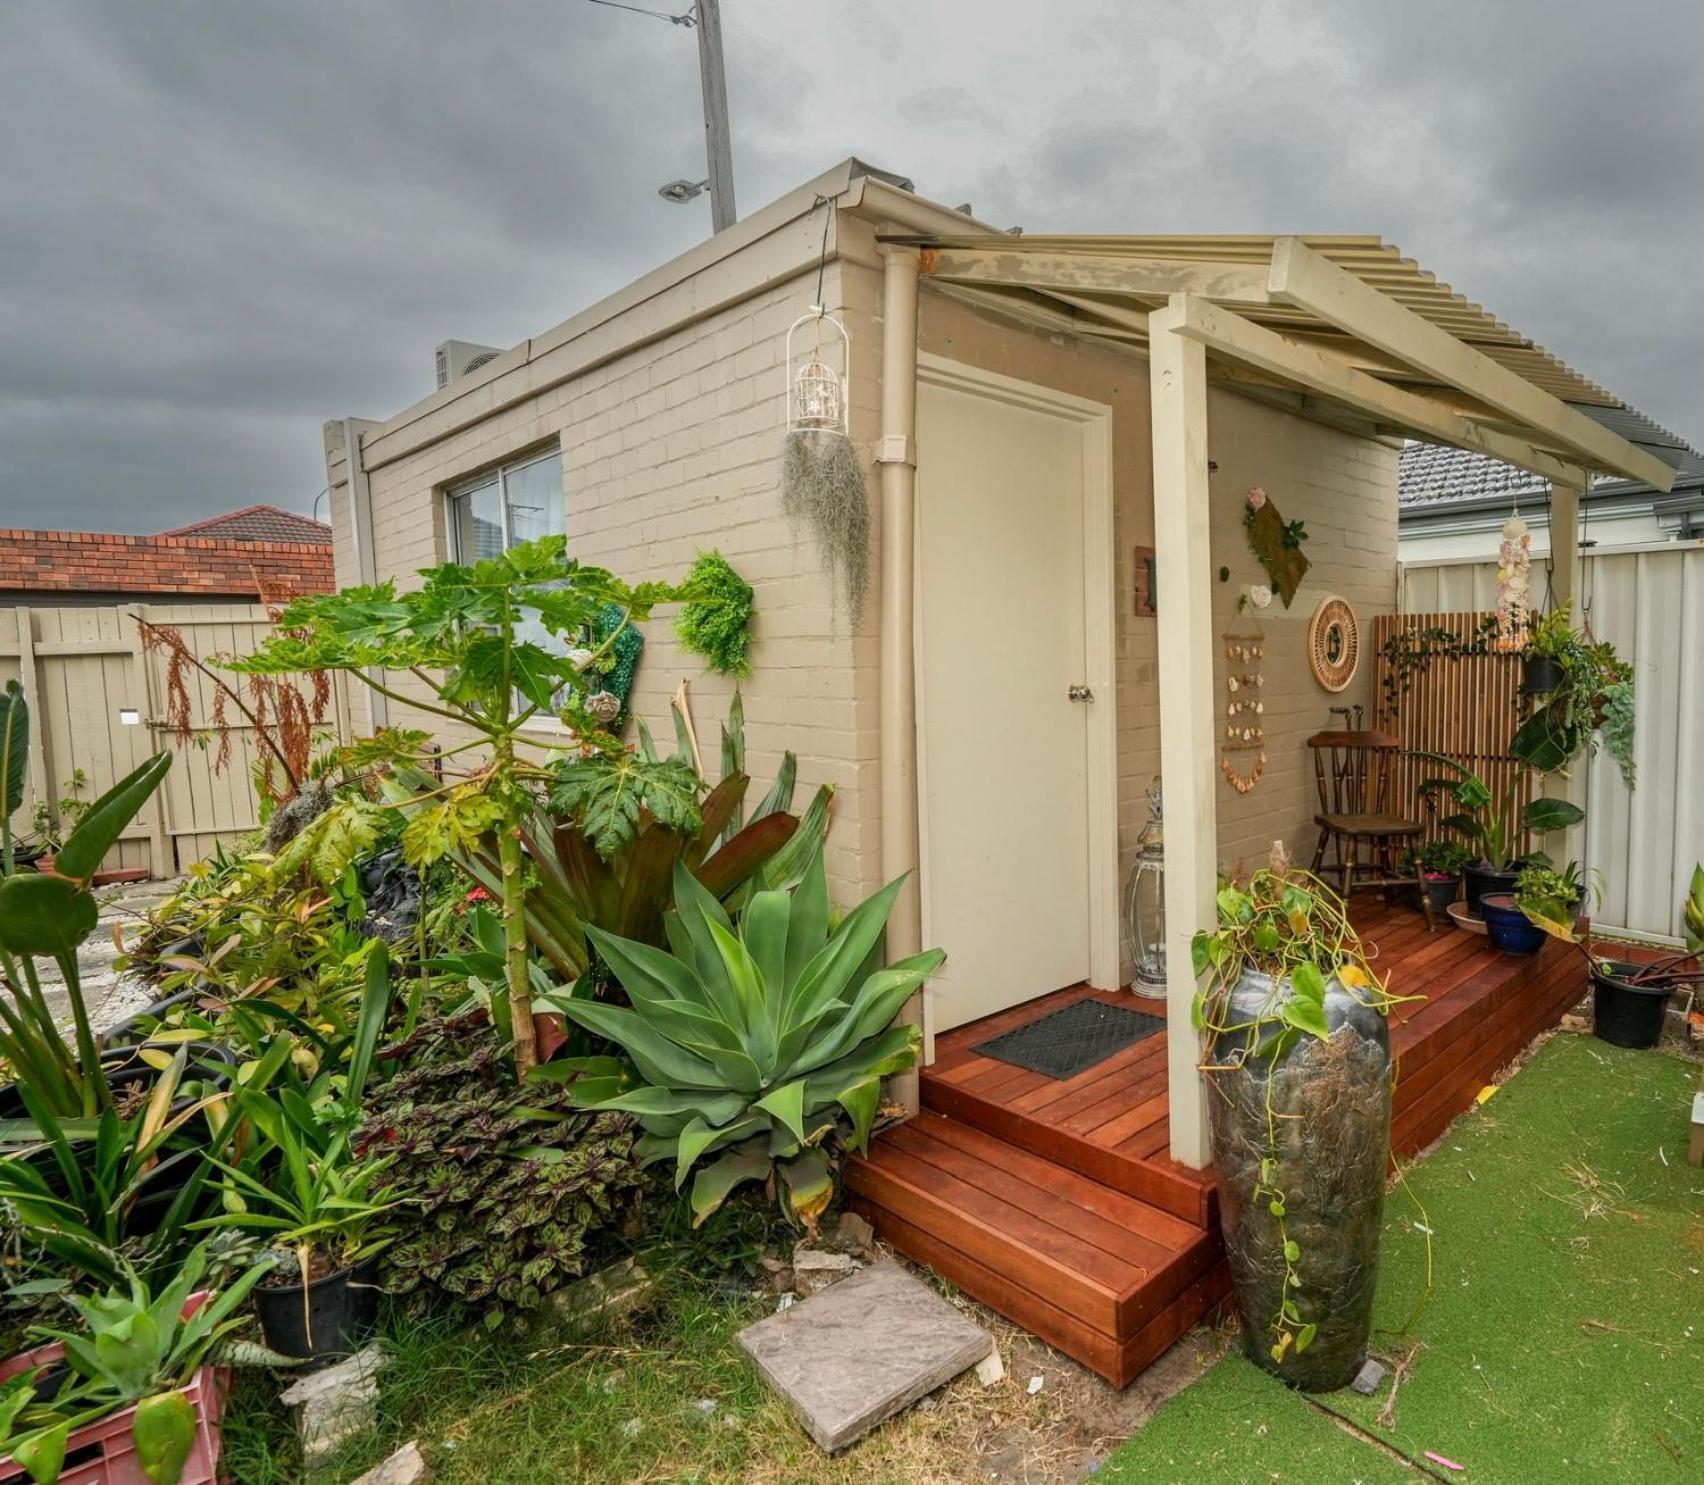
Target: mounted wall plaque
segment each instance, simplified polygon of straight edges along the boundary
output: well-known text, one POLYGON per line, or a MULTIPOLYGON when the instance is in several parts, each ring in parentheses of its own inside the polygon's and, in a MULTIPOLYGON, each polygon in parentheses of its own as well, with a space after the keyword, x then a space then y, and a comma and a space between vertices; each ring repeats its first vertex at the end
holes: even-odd
POLYGON ((1308 632, 1308 656, 1315 679, 1329 692, 1340 692, 1347 688, 1356 673, 1359 659, 1359 637, 1356 617, 1350 603, 1339 597, 1331 596, 1322 600, 1311 617, 1308 632))

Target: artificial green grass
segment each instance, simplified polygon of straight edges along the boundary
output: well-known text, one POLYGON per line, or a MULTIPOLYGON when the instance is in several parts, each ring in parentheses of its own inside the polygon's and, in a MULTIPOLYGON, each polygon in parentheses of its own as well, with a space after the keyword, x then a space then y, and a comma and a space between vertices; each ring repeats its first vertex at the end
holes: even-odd
POLYGON ((1434 1235, 1432 1300, 1407 1334, 1397 1334, 1425 1285, 1426 1246, 1415 1205, 1399 1189, 1388 1201, 1382 1269, 1374 1350, 1388 1362, 1413 1354, 1391 1416, 1381 1419, 1389 1384, 1370 1400, 1346 1391, 1310 1400, 1288 1392, 1238 1355, 1228 1358, 1171 1403, 1108 1460, 1096 1481, 1375 1481, 1415 1477, 1375 1445, 1337 1426, 1333 1412, 1439 1478, 1496 1485, 1569 1479, 1654 1482, 1704 1479, 1704 1174, 1683 1162, 1696 1066, 1658 1053, 1622 1051, 1589 1038, 1566 1036, 1551 1039, 1499 1093, 1449 1132, 1442 1148, 1408 1175, 1434 1235), (1456 1472, 1425 1458, 1428 1450, 1464 1467, 1456 1472))

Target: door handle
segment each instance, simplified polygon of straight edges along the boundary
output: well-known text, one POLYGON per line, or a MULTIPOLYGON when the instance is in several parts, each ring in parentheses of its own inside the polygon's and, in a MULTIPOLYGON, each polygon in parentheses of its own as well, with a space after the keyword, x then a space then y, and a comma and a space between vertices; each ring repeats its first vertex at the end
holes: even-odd
POLYGON ((1080 683, 1073 683, 1068 688, 1067 696, 1071 702, 1090 702, 1094 700, 1093 692, 1090 686, 1080 683))

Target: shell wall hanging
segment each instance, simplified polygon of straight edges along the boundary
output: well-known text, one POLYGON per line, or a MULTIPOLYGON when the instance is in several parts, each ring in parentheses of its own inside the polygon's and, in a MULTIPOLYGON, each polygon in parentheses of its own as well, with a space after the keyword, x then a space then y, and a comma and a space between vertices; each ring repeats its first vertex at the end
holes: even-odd
POLYGON ((858 628, 868 583, 870 513, 864 468, 849 437, 849 401, 847 389, 851 340, 842 322, 824 309, 822 293, 829 229, 834 219, 833 205, 824 199, 819 203, 827 206, 815 303, 789 327, 786 340, 787 419, 782 468, 782 508, 789 518, 803 523, 814 535, 833 583, 836 609, 844 598, 852 629, 858 628))
POLYGON ((1222 633, 1223 651, 1227 661, 1225 720, 1221 737, 1221 773, 1239 794, 1249 794, 1262 775, 1267 763, 1264 727, 1264 633, 1257 624, 1233 625, 1222 633))
POLYGON ((1530 608, 1531 566, 1531 536, 1527 525, 1516 506, 1502 528, 1497 571, 1498 589, 1496 649, 1506 653, 1524 649, 1530 608))

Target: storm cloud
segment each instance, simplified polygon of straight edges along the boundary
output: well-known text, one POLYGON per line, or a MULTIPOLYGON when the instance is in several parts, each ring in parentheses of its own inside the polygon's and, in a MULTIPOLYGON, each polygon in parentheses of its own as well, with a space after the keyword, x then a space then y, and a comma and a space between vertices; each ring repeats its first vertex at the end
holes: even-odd
MULTIPOLYGON (((703 174, 695 40, 690 28, 583 0, 320 0, 234 5, 227 0, 16 0, 0 9, 0 524, 150 531, 258 500, 308 511, 323 483, 318 425, 328 416, 388 416, 431 389, 431 349, 449 337, 506 345, 547 328, 708 233, 708 205, 670 206, 654 194, 664 180, 703 174)), ((793 0, 723 0, 739 202, 749 212, 851 152, 915 179, 924 194, 1033 231, 1377 231, 1464 292, 1696 444, 1704 440, 1703 289, 1696 267, 1704 234, 1704 119, 1692 78, 1704 43, 1704 6, 1651 0, 1610 8, 1569 0, 1391 5, 1357 3, 897 0, 816 6, 793 0)), ((686 0, 634 0, 665 13, 686 0)))

